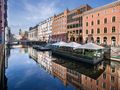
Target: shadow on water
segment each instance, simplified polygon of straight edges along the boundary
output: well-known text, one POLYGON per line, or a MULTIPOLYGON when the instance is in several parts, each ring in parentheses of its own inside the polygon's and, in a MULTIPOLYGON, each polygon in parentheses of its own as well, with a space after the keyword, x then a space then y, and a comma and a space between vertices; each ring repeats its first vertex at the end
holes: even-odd
MULTIPOLYGON (((45 90, 86 90, 104 90, 102 89, 111 90, 120 90, 120 63, 116 62, 112 62, 107 60, 105 60, 100 63, 96 65, 91 65, 84 63, 79 62, 65 58, 61 58, 60 56, 52 55, 52 53, 50 50, 49 52, 47 51, 42 52, 34 49, 31 47, 27 47, 29 48, 17 48, 18 51, 19 49, 19 54, 18 56, 20 59, 21 55, 21 54, 26 55, 27 60, 28 64, 34 61, 35 65, 28 65, 21 67, 17 67, 16 71, 20 68, 22 67, 22 72, 27 72, 27 70, 24 71, 24 69, 23 67, 28 67, 29 70, 34 73, 26 82, 28 82, 26 83, 24 82, 16 89, 12 87, 10 83, 16 83, 10 79, 14 77, 10 77, 11 74, 9 73, 6 74, 6 78, 7 77, 9 82, 6 83, 9 85, 5 85, 8 87, 8 90, 25 90, 29 88, 31 90, 35 90, 35 88, 45 90), (41 75, 41 73, 43 78, 37 77, 37 76, 41 75), (45 84, 46 86, 44 87, 40 86, 45 84), (27 83, 32 83, 32 84, 28 85, 27 83), (38 66, 37 70, 36 71, 36 67, 38 66), (61 81, 62 83, 62 84, 60 83, 61 81), (51 83, 51 85, 48 84, 51 83), (33 67, 32 69, 30 68, 33 67), (33 84, 32 82, 34 82, 33 84), (26 85, 28 86, 25 86, 26 85)), ((9 60, 6 65, 6 67, 9 66, 7 70, 7 73, 10 69, 9 70, 10 66, 8 65, 12 63, 9 60)), ((10 54, 6 55, 9 57, 8 60, 11 56, 10 54)), ((20 80, 18 74, 17 76, 18 81, 20 80)), ((13 51, 16 51, 16 49, 10 49, 13 51)), ((19 60, 20 64, 22 63, 19 60)), ((23 61, 22 65, 24 63, 23 61)), ((13 74, 15 72, 14 70, 13 74)), ((20 74, 21 72, 21 71, 19 72, 20 74)), ((9 52, 11 51, 7 51, 9 52)), ((23 57, 22 59, 24 59, 23 57)), ((28 78, 27 76, 26 78, 28 78)), ((16 79, 15 77, 14 79, 16 79)), ((24 77, 24 74, 23 75, 24 77)), ((16 75, 15 76, 16 78, 16 75)))

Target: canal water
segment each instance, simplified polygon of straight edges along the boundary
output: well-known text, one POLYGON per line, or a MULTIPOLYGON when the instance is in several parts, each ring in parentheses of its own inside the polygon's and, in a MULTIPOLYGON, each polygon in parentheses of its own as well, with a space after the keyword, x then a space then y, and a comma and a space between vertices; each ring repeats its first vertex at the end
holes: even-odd
POLYGON ((120 90, 120 63, 106 60, 94 66, 93 66, 79 62, 74 62, 76 61, 66 59, 58 56, 52 55, 52 52, 50 51, 44 51, 44 52, 36 50, 31 47, 18 47, 16 48, 11 48, 13 49, 7 48, 6 51, 6 57, 7 55, 5 66, 6 70, 5 71, 6 79, 7 77, 6 84, 7 90, 120 90))

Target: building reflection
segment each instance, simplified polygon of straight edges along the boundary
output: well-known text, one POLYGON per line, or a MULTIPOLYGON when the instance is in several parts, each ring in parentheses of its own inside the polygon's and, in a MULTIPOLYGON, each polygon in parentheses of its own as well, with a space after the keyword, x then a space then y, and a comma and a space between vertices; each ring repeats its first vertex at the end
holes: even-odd
POLYGON ((100 63, 100 64, 93 66, 88 65, 78 62, 71 61, 62 59, 62 58, 54 56, 52 56, 51 52, 44 52, 38 51, 32 48, 29 48, 28 50, 30 57, 32 57, 42 68, 55 77, 56 77, 62 81, 65 86, 70 85, 74 86, 76 89, 77 90, 120 90, 120 63, 116 62, 112 62, 106 61, 100 63))
POLYGON ((6 45, 4 49, 4 46, 0 45, 0 52, 1 50, 0 57, 0 90, 7 90, 7 78, 5 74, 5 69, 9 68, 8 67, 8 58, 10 55, 10 49, 8 46, 6 49, 6 45))
POLYGON ((8 59, 10 56, 10 46, 7 46, 6 44, 5 49, 5 67, 7 70, 8 66, 8 59))
POLYGON ((21 45, 20 49, 20 53, 24 54, 28 53, 28 48, 26 47, 29 47, 25 45, 21 45))

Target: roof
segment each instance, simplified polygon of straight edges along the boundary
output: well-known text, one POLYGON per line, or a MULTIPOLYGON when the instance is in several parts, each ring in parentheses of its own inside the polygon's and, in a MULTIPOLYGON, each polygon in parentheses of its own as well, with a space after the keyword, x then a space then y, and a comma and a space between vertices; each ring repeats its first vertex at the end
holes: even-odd
POLYGON ((81 44, 75 42, 71 42, 69 43, 65 46, 75 48, 81 46, 81 44))
POLYGON ((62 41, 58 42, 51 45, 58 46, 66 46, 67 43, 62 41))
POLYGON ((103 10, 116 6, 120 6, 120 0, 116 1, 106 5, 93 9, 92 9, 88 11, 84 12, 84 15, 90 14, 98 11, 103 10))
POLYGON ((98 45, 93 43, 89 43, 82 45, 76 48, 77 49, 88 49, 95 50, 104 49, 104 47, 98 45))

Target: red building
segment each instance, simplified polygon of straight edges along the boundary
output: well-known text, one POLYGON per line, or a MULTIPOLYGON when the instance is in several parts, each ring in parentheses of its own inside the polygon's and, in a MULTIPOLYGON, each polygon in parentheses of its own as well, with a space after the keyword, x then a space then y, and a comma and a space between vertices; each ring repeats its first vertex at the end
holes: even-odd
POLYGON ((114 46, 119 46, 120 44, 120 1, 117 1, 112 3, 96 8, 85 12, 83 16, 83 41, 86 42, 93 42, 99 44, 104 44, 114 46))

